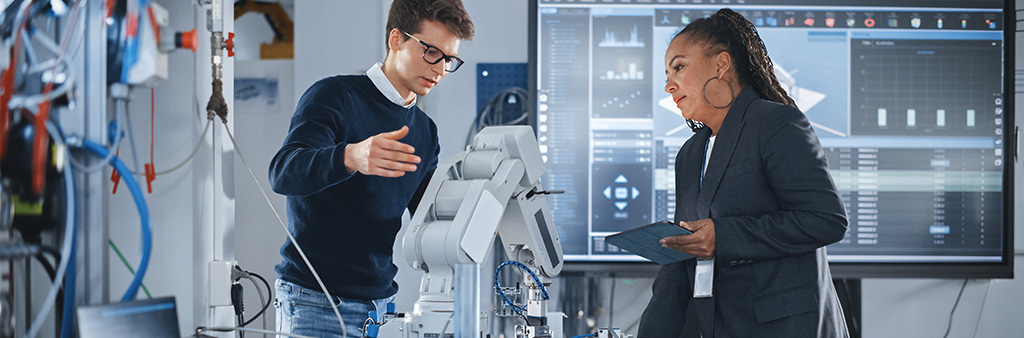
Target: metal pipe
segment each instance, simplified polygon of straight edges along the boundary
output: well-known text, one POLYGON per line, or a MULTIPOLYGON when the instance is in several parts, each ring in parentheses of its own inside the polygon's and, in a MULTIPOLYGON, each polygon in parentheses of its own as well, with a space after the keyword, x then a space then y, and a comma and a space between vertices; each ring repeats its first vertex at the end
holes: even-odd
POLYGON ((455 338, 475 338, 479 336, 480 332, 480 267, 478 263, 461 263, 455 265, 455 289, 454 310, 455 338))

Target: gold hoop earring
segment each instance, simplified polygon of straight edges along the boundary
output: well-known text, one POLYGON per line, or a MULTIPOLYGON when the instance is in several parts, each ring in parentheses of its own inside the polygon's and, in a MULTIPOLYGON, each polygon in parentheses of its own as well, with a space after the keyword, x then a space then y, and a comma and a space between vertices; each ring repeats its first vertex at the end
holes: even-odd
POLYGON ((719 78, 718 76, 714 76, 706 81, 703 87, 703 97, 706 103, 715 108, 722 109, 727 108, 731 106, 735 99, 735 92, 730 81, 723 78, 719 78), (730 102, 723 106, 717 106, 711 103, 708 99, 706 95, 706 87, 711 81, 716 79, 719 79, 725 81, 730 90, 731 95, 730 96, 730 102))

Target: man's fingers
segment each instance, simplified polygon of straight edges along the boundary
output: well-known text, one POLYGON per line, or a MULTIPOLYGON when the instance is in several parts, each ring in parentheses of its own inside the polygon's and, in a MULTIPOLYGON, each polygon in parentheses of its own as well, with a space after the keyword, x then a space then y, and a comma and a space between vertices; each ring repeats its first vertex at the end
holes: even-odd
POLYGON ((381 167, 375 167, 371 169, 369 174, 384 177, 400 177, 405 175, 405 171, 397 170, 393 170, 381 167))
POLYGON ((390 161, 382 161, 378 163, 378 167, 384 169, 388 170, 403 171, 413 172, 417 170, 417 166, 413 164, 388 160, 390 161))
POLYGON ((384 177, 394 178, 404 176, 405 172, 404 171, 400 171, 388 170, 379 168, 372 174, 374 175, 384 177))
POLYGON ((371 150, 372 151, 377 149, 389 152, 397 152, 411 154, 415 153, 415 148, 407 144, 397 141, 389 139, 382 137, 373 142, 373 146, 371 150))
POLYGON ((404 138, 408 134, 409 130, 408 126, 404 126, 397 130, 379 134, 383 137, 392 140, 398 140, 404 138))
MULTIPOLYGON (((373 157, 374 161, 382 163, 391 162, 409 164, 415 164, 420 163, 421 160, 419 156, 408 153, 385 149, 378 149, 372 153, 371 157, 373 157)), ((377 164, 383 167, 391 168, 394 166, 392 165, 377 164)))

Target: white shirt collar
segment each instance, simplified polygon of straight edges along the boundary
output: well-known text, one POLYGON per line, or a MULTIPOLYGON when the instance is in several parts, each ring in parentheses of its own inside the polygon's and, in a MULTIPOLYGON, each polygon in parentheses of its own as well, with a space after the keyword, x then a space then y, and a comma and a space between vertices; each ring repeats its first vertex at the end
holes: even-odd
POLYGON ((417 99, 415 96, 410 104, 406 105, 405 100, 387 78, 382 69, 382 63, 377 62, 366 71, 367 75, 375 86, 389 101, 405 108, 409 108, 417 103, 417 99))

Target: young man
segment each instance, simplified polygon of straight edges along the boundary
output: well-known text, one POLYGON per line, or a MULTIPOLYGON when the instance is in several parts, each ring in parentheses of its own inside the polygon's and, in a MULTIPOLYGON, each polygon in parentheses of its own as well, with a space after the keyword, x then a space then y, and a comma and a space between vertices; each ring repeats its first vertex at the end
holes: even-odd
MULTIPOLYGON (((416 105, 417 95, 425 95, 449 73, 457 70, 463 61, 457 57, 460 41, 473 38, 473 25, 460 0, 395 0, 389 12, 386 40, 388 52, 384 63, 373 64, 365 75, 328 77, 313 84, 300 99, 284 144, 270 163, 269 176, 273 191, 287 196, 290 229, 335 301, 345 322, 348 337, 362 337, 362 325, 369 311, 381 309, 393 299, 398 287, 394 280, 398 267, 393 263, 392 248, 406 209, 414 211, 438 162, 439 147, 436 124, 416 105)), ((275 268, 278 274, 276 310, 278 331, 318 337, 340 337, 342 329, 326 297, 294 246, 287 240, 280 250, 283 260, 275 268)))

